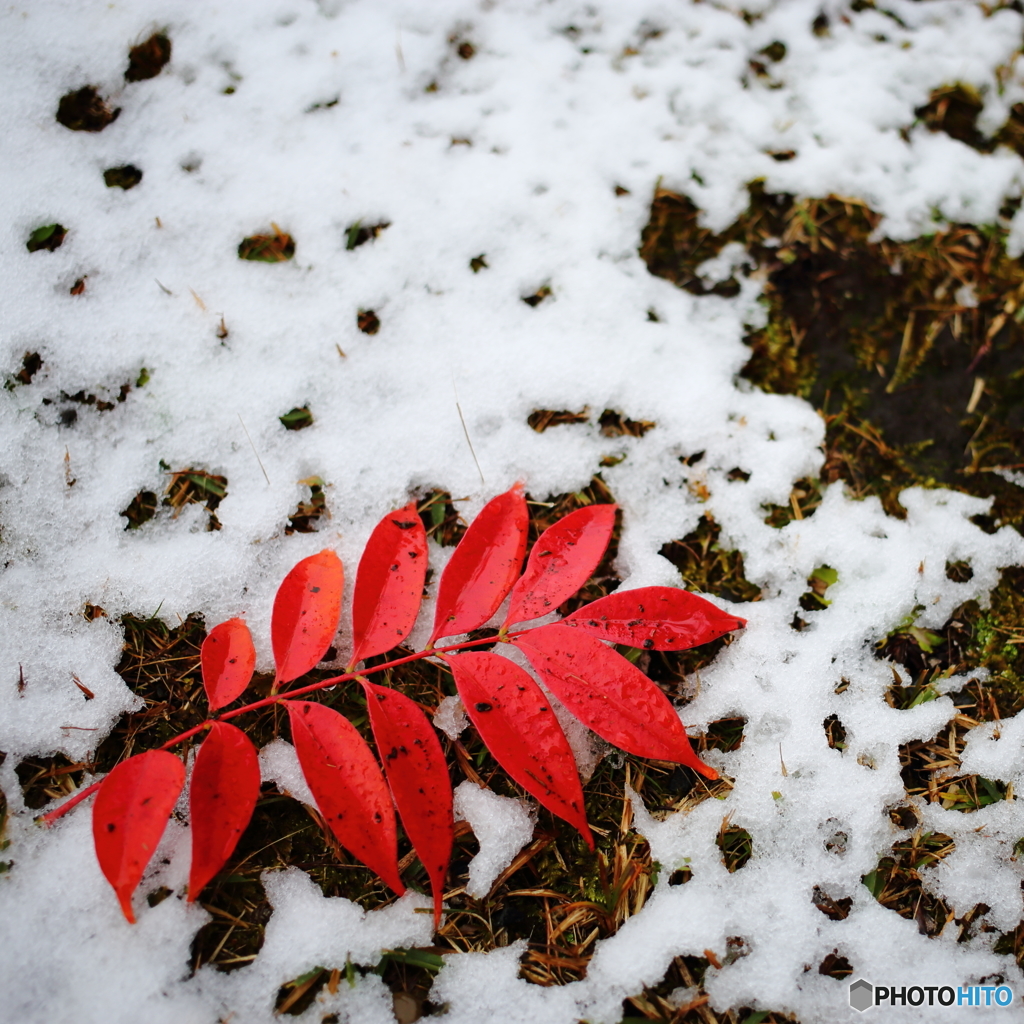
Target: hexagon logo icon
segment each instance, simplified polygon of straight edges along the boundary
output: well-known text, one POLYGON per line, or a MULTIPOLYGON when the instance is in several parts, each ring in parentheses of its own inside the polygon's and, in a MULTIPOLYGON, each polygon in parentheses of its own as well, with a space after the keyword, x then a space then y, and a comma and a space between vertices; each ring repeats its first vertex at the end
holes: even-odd
POLYGON ((873 992, 872 985, 867 981, 863 979, 859 979, 850 985, 849 990, 849 999, 851 1007, 862 1012, 870 1007, 874 1005, 873 992))

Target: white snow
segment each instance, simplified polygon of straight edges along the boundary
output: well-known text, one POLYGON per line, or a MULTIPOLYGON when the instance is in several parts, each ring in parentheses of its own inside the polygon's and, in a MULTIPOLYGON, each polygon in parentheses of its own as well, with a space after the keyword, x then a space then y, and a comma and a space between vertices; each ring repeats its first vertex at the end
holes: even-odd
POLYGON ((456 820, 464 820, 469 823, 480 844, 480 850, 470 863, 466 892, 475 899, 485 898, 501 872, 510 865, 517 854, 532 839, 536 818, 536 808, 520 800, 501 796, 470 781, 463 781, 454 791, 454 811, 456 820))
MULTIPOLYGON (((659 981, 674 955, 726 954, 726 938, 740 935, 750 953, 707 975, 711 1007, 790 1011, 806 1024, 854 1019, 845 985, 813 969, 834 948, 874 984, 967 984, 997 974, 1024 994, 1020 971, 986 939, 930 938, 874 900, 859 879, 903 837, 885 811, 903 798, 897 746, 936 735, 955 713, 948 696, 899 712, 882 700, 893 677, 872 646, 909 615, 934 629, 965 599, 985 600, 1002 566, 1024 562, 1024 541, 1008 527, 988 536, 969 521, 987 503, 945 491, 904 491, 905 522, 831 485, 814 516, 773 531, 761 505, 787 502, 793 482, 821 467, 822 421, 802 400, 762 394, 741 380, 744 326, 764 317, 754 279, 733 299, 692 296, 649 274, 636 252, 655 183, 687 193, 717 230, 743 210, 749 180, 805 196, 854 195, 885 215, 881 232, 907 239, 949 220, 993 221, 1005 196, 1020 194, 1024 166, 1008 149, 985 155, 912 122, 933 88, 960 80, 981 92, 989 128, 1024 94, 1015 60, 1024 17, 965 0, 886 0, 893 15, 828 3, 829 34, 811 33, 818 0, 758 0, 749 23, 726 4, 657 0, 252 0, 245 2, 23 0, 4 8, 0 251, 5 273, 0 372, 15 374, 28 350, 44 359, 32 383, 0 392, 1 783, 10 807, 0 898, 2 1017, 13 1022, 272 1021, 278 987, 312 968, 374 963, 382 948, 431 944, 428 900, 413 894, 379 912, 324 897, 298 868, 263 876, 274 909, 259 957, 229 976, 205 967, 189 977, 189 945, 207 913, 175 896, 148 908, 142 895, 162 884, 180 893, 187 875, 188 831, 173 821, 137 899, 138 925, 127 926, 96 865, 84 806, 43 833, 24 806, 14 766, 31 754, 84 758, 135 699, 116 672, 122 613, 248 619, 266 669, 272 593, 296 560, 331 544, 352 571, 373 523, 419 488, 439 486, 461 497, 466 517, 519 479, 537 496, 583 487, 607 454, 627 457, 602 473, 625 515, 617 569, 627 587, 681 583, 658 549, 711 513, 765 599, 736 609, 750 625, 705 673, 685 718, 692 732, 728 715, 747 719, 742 748, 708 758, 736 782, 728 797, 658 822, 635 799, 635 820, 663 870, 649 905, 598 948, 584 981, 545 990, 517 978, 522 945, 448 957, 431 994, 452 1022, 617 1022, 623 998, 659 981), (119 514, 139 491, 165 488, 162 464, 227 476, 217 533, 197 505, 128 533, 119 514), (122 113, 100 134, 68 131, 53 119, 60 96, 91 83, 122 113), (155 80, 125 84, 126 49, 159 27, 173 39, 173 61, 155 80), (295 260, 278 265, 239 261, 238 242, 275 224, 296 238, 295 260), (310 476, 324 479, 331 518, 317 534, 283 535, 310 476), (798 634, 789 625, 810 571, 825 562, 839 572, 825 608, 798 634), (713 843, 725 815, 752 834, 755 853, 746 868, 729 875, 713 843), (643 439, 602 437, 595 418, 604 407, 658 423, 643 439), (535 433, 525 423, 531 410, 590 407, 591 422, 535 433), (815 885, 854 902, 846 921, 829 921, 810 902, 815 885), (26 252, 30 232, 55 221, 69 230, 56 252, 26 252), (131 162, 145 175, 131 192, 104 186, 102 170, 131 162), (775 39, 788 49, 763 83, 747 61, 775 39), (347 252, 346 231, 354 222, 391 224, 373 241, 347 252), (846 752, 827 748, 821 722, 836 713, 848 732, 846 752), (277 417, 307 404, 314 426, 288 433, 277 417), (82 389, 116 405, 107 412, 61 399, 82 389), (969 584, 946 579, 944 562, 964 559, 974 570, 969 584), (356 329, 357 311, 375 309, 382 327, 373 337, 356 329), (448 39, 459 32, 477 51, 462 61, 448 39), (553 295, 533 309, 519 300, 547 284, 553 295), (670 888, 668 874, 687 861, 693 880, 670 888), (456 407, 456 391, 485 481, 481 480, 456 407), (84 603, 101 605, 110 617, 85 621, 84 603), (87 702, 71 673, 96 694, 87 702)), ((984 901, 995 929, 1010 930, 1021 917, 1020 800, 965 815, 924 804, 923 825, 952 836, 958 848, 924 878, 959 914, 984 901)), ((969 739, 962 767, 1024 788, 1019 721, 980 726, 969 739)), ((390 993, 374 974, 321 993, 300 1020, 392 1021, 390 993)), ((520 802, 476 810, 460 787, 467 818, 527 834, 520 802)), ((263 755, 263 774, 303 797, 283 744, 263 755)), ((888 1009, 890 1021, 959 1020, 956 1008, 888 1009)), ((471 883, 484 892, 500 861, 483 836, 471 883)), ((732 249, 701 269, 713 281, 744 261, 732 249)), ((1024 210, 1015 219, 1010 244, 1024 250, 1024 210)))

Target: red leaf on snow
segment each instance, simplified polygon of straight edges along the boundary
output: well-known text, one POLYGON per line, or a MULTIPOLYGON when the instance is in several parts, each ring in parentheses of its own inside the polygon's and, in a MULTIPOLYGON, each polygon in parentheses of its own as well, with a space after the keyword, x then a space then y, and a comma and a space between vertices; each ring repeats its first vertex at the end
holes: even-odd
POLYGON ((585 583, 599 563, 609 542, 614 525, 617 505, 605 504, 581 508, 563 517, 542 533, 532 548, 525 571, 513 588, 506 624, 531 620, 552 611, 574 594, 585 583))
POLYGON ((438 927, 441 915, 444 880, 448 870, 454 838, 453 799, 451 784, 441 744, 432 725, 417 703, 394 689, 361 680, 366 692, 370 722, 389 785, 407 834, 429 876, 434 900, 434 926, 438 927))
POLYGON ((441 575, 431 645, 439 638, 468 632, 479 627, 495 613, 519 574, 525 550, 528 522, 528 513, 521 483, 491 500, 472 522, 441 575))
POLYGON ((586 818, 581 785, 572 751, 547 697, 526 671, 508 659, 492 653, 465 652, 446 659, 452 671, 464 707, 486 746, 509 775, 544 806, 579 830, 592 850, 594 843, 586 818))
POLYGON ((274 602, 271 627, 272 644, 276 668, 276 682, 283 683, 290 682, 316 666, 321 660, 333 641, 339 623, 344 574, 341 561, 333 550, 325 549, 319 553, 301 560, 287 575, 277 591, 274 602))
POLYGON ((300 701, 287 701, 293 741, 303 773, 325 822, 342 846, 374 871, 400 896, 405 890, 399 875, 397 860, 397 832, 391 796, 372 751, 352 724, 341 714, 320 704, 300 701))
POLYGON ((524 653, 545 684, 575 717, 594 732, 620 749, 642 757, 680 763, 713 780, 719 774, 696 757, 675 709, 657 685, 619 654, 596 638, 559 623, 534 629, 513 641, 524 653))
POLYGON ((192 857, 187 900, 192 903, 230 857, 249 822, 260 790, 260 773, 256 751, 250 741, 240 729, 223 722, 215 722, 198 750, 190 782, 190 814, 192 837, 192 857))
POLYGON ((116 766, 101 783, 93 806, 93 832, 95 849, 102 872, 114 889, 126 919, 131 923, 136 922, 130 900, 161 838, 184 783, 185 773, 181 759, 166 751, 154 750, 131 757, 116 766))
POLYGON ((729 632, 744 627, 746 620, 724 612, 707 600, 685 590, 669 587, 654 586, 614 593, 582 607, 565 618, 561 624, 578 629, 598 638, 634 647, 662 651, 687 649, 712 641, 729 632))
POLYGON ((420 606, 427 565, 427 547, 425 531, 413 501, 402 509, 385 516, 372 532, 360 561, 355 582, 353 605, 353 628, 354 644, 351 664, 390 650, 405 638, 414 625, 420 606))
POLYGON ((214 627, 203 642, 201 650, 201 665, 203 682, 209 703, 210 711, 214 711, 231 703, 246 689, 253 675, 256 656, 251 634, 245 622, 239 618, 233 618, 214 627))

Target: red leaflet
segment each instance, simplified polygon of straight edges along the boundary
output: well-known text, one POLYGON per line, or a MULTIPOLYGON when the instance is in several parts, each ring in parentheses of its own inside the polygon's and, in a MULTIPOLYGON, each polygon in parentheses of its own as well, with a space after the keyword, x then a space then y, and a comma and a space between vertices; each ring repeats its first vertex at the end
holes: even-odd
POLYGON ((532 548, 524 573, 513 589, 506 624, 527 621, 547 614, 570 597, 585 583, 599 563, 611 536, 617 505, 590 505, 575 511, 562 518, 542 533, 532 548))
POLYGON ((249 685, 255 666, 255 650, 250 632, 245 622, 239 618, 233 618, 214 627, 203 642, 201 650, 201 664, 203 681, 211 712, 224 707, 237 698, 249 685))
POLYGON ((188 889, 188 901, 193 902, 213 876, 221 869, 234 850, 251 817, 260 789, 260 773, 256 751, 242 730, 223 722, 215 722, 197 754, 190 782, 190 814, 192 834, 192 858, 188 889))
POLYGON ((681 763, 711 779, 718 778, 718 773, 697 758, 678 716, 668 699, 656 685, 626 659, 596 638, 559 623, 534 629, 513 641, 525 654, 546 685, 583 724, 616 747, 641 757, 681 763))
POLYGON ((731 631, 746 626, 746 620, 723 612, 708 601, 692 593, 678 588, 655 586, 621 592, 617 591, 579 609, 562 620, 562 624, 582 631, 598 638, 639 648, 659 650, 683 650, 707 643, 731 631))
POLYGON ((340 616, 343 581, 343 566, 334 551, 327 549, 301 560, 288 574, 277 591, 272 612, 271 634, 276 670, 276 683, 286 683, 302 675, 319 663, 334 639, 340 616))
POLYGON ((521 484, 516 484, 513 488, 490 501, 473 521, 454 552, 440 579, 431 644, 439 638, 467 632, 479 627, 495 613, 518 575, 524 557, 528 523, 528 514, 521 484))
POLYGON ((442 748, 432 724, 414 701, 394 689, 361 680, 366 692, 369 716, 378 751, 381 755, 389 785, 408 837, 428 873, 434 898, 434 929, 440 924, 444 881, 449 865, 454 838, 453 799, 451 784, 442 748))
POLYGON ((292 737, 303 773, 326 824, 345 848, 374 871, 400 896, 405 890, 399 875, 397 860, 397 831, 391 797, 373 753, 355 728, 344 716, 320 704, 300 701, 287 701, 292 737))
POLYGON ((351 664, 388 651, 403 640, 414 625, 420 606, 427 565, 427 547, 425 530, 417 513, 415 501, 400 510, 386 515, 372 532, 360 561, 355 584, 353 606, 353 627, 354 645, 351 664))
POLYGON ((136 755, 117 765, 102 781, 93 808, 93 832, 95 849, 102 872, 114 889, 126 919, 131 923, 136 922, 130 899, 161 838, 184 783, 185 773, 181 760, 167 751, 155 750, 136 755))
POLYGON ((546 696, 534 680, 520 667, 508 659, 492 653, 465 652, 446 659, 451 669, 465 709, 487 747, 509 775, 548 809, 578 829, 593 851, 594 842, 587 822, 581 785, 572 751, 546 696))

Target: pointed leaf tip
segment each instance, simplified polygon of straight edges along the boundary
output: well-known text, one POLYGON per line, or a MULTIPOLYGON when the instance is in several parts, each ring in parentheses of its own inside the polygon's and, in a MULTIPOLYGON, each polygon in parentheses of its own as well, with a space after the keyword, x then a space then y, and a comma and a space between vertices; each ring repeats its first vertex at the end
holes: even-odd
POLYGON ((722 611, 709 601, 690 592, 674 587, 653 586, 625 591, 618 591, 590 603, 567 616, 560 624, 583 632, 600 639, 648 650, 684 650, 707 643, 746 625, 746 620, 722 611))
POLYGON ((291 700, 287 702, 293 741, 303 774, 313 794, 325 824, 348 851, 378 874, 385 883, 399 895, 404 893, 397 862, 397 831, 392 798, 373 753, 354 726, 341 714, 318 703, 291 700))
POLYGON ((188 888, 188 902, 194 902, 208 882, 218 873, 234 851, 251 818, 259 794, 261 778, 257 755, 253 745, 241 730, 225 722, 215 722, 198 751, 190 781, 190 819, 192 835, 192 860, 188 888))
POLYGON ((528 512, 521 483, 491 500, 473 520, 442 573, 439 585, 431 644, 440 638, 468 632, 481 626, 495 613, 519 574, 525 552, 528 524, 528 512))
POLYGON ((533 546, 524 572, 513 588, 506 625, 538 618, 554 610, 579 590, 598 566, 610 540, 614 528, 617 505, 603 504, 580 508, 560 519, 542 533, 533 546))
POLYGON ((301 560, 286 576, 275 596, 271 626, 272 643, 278 683, 287 683, 308 672, 320 662, 334 640, 340 617, 344 575, 341 561, 332 549, 325 550, 301 560))
POLYGON ((243 619, 233 618, 214 627, 206 637, 201 648, 201 666, 203 682, 211 711, 217 710, 231 703, 247 688, 254 672, 256 656, 251 634, 243 619))
POLYGON ((434 929, 440 925, 444 887, 454 839, 453 796, 449 774, 442 747, 433 726, 417 703, 398 691, 362 679, 371 725, 390 789, 406 832, 429 877, 434 900, 434 929))
POLYGON ((699 759, 693 750, 679 717, 669 700, 656 684, 611 647, 584 632, 567 628, 563 622, 533 629, 513 641, 524 653, 545 684, 578 720, 613 745, 637 756, 683 764, 710 779, 718 778, 718 773, 699 759))
POLYGON ((406 638, 414 625, 420 608, 427 566, 427 546, 425 530, 416 510, 416 502, 411 502, 402 509, 385 515, 372 532, 358 566, 353 599, 353 643, 352 664, 390 650, 406 638))
POLYGON ((509 775, 545 807, 577 829, 592 850, 594 842, 586 817, 582 788, 573 753, 547 697, 529 674, 509 659, 490 652, 465 652, 445 658, 452 672, 464 707, 486 746, 509 775))
POLYGON ((131 923, 136 922, 132 906, 132 896, 150 860, 155 852, 184 783, 185 771, 180 759, 167 751, 155 750, 136 755, 118 764, 101 782, 93 807, 93 833, 95 849, 102 873, 114 889, 126 919, 131 923))

